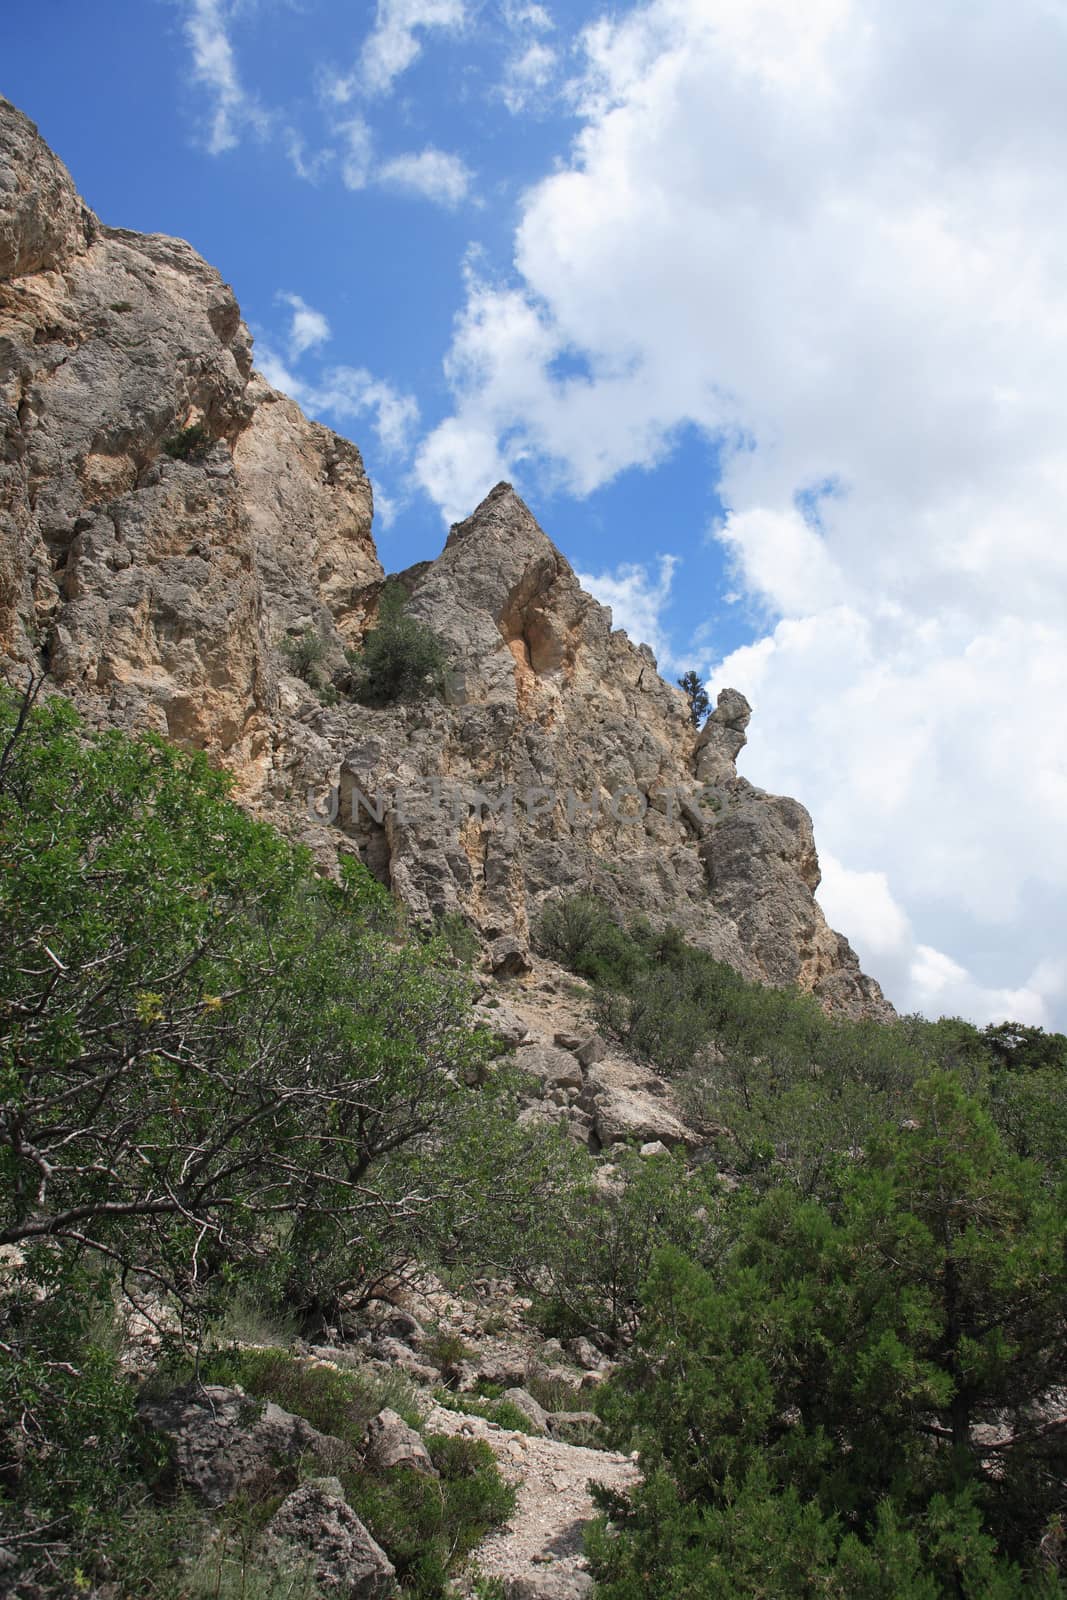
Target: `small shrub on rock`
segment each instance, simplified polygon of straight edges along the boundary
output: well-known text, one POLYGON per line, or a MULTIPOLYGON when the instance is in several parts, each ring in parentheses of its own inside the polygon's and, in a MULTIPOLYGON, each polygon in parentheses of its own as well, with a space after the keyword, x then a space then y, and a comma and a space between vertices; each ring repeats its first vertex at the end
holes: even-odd
POLYGON ((182 429, 164 441, 162 446, 163 452, 173 459, 188 462, 200 461, 211 448, 213 441, 207 428, 201 421, 182 429))
POLYGON ((361 650, 350 652, 348 656, 350 671, 344 686, 353 698, 369 706, 382 706, 399 702, 420 702, 439 694, 443 691, 447 659, 445 646, 434 631, 407 612, 405 591, 398 582, 386 582, 380 598, 377 626, 366 633, 361 650))

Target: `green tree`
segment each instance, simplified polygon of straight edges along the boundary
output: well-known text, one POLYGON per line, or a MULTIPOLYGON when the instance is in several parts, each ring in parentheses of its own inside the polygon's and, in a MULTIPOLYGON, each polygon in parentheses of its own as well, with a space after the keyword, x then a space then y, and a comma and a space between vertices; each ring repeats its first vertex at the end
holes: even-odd
POLYGON ((986 1113, 943 1074, 920 1086, 908 1126, 885 1129, 841 1178, 841 1203, 831 1211, 787 1188, 737 1203, 735 1240, 713 1272, 674 1251, 664 1251, 648 1283, 639 1344, 600 1402, 618 1437, 639 1442, 647 1475, 615 1538, 598 1541, 598 1566, 606 1600, 653 1596, 841 1594, 963 1596, 1063 1592, 1044 1561, 1061 1536, 1065 1421, 1047 1399, 1064 1379, 1067 1215, 1064 1194, 1050 1195, 1036 1167, 1008 1153, 986 1113))
POLYGON ((684 674, 677 682, 686 695, 689 703, 689 714, 694 727, 701 727, 709 714, 710 703, 706 688, 696 671, 691 669, 684 674))
POLYGON ((16 707, 0 702, 0 827, 5 865, 0 877, 0 1243, 95 1255, 194 1304, 233 1275, 259 1266, 308 1311, 327 1315, 342 1294, 371 1295, 382 1276, 420 1253, 447 1250, 488 1211, 495 1228, 551 1183, 551 1142, 516 1128, 514 1090, 507 1069, 492 1066, 492 1040, 470 1024, 470 980, 440 943, 397 940, 391 901, 362 868, 350 867, 340 887, 315 877, 309 858, 229 802, 226 776, 158 739, 87 735, 65 703, 53 699, 15 731, 16 707))
POLYGON ((399 702, 415 702, 442 693, 448 659, 444 645, 435 632, 408 612, 406 591, 399 582, 390 579, 382 589, 376 626, 367 632, 361 650, 349 654, 350 673, 347 683, 348 692, 364 704, 375 706, 399 702))

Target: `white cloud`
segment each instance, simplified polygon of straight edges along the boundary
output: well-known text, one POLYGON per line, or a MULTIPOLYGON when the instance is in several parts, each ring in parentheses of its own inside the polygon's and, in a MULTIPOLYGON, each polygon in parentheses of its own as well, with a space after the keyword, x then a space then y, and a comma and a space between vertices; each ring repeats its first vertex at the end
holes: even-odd
POLYGON ((449 209, 454 208, 469 196, 473 175, 461 158, 451 153, 429 147, 417 153, 405 153, 385 161, 377 170, 375 181, 383 186, 413 193, 449 209))
POLYGON ((188 0, 184 31, 192 54, 194 81, 207 91, 212 103, 210 123, 205 142, 211 154, 220 154, 238 145, 241 127, 250 124, 260 135, 266 131, 268 118, 253 98, 248 95, 241 84, 233 48, 227 29, 227 15, 223 0, 188 0))
POLYGON ((580 584, 599 601, 612 609, 614 626, 625 630, 635 644, 644 643, 651 647, 663 672, 673 670, 668 637, 663 621, 663 613, 670 600, 673 576, 680 559, 670 554, 658 556, 658 567, 654 574, 646 565, 625 562, 613 570, 599 574, 577 574, 580 584))
POLYGON ((311 307, 299 295, 280 291, 275 297, 278 302, 289 307, 292 313, 288 338, 289 356, 295 361, 306 352, 328 342, 331 336, 330 325, 325 315, 311 307))
POLYGON ((285 145, 293 170, 300 179, 315 184, 320 182, 324 174, 333 163, 336 152, 331 148, 326 148, 310 154, 304 137, 293 128, 288 128, 285 133, 285 145))
POLYGON ((966 1015, 981 1024, 1008 1019, 1047 1027, 1050 1019, 1049 997, 1060 992, 1039 968, 1017 989, 980 984, 960 963, 934 947, 917 942, 911 922, 892 895, 885 872, 850 872, 825 850, 821 856, 823 880, 817 895, 832 925, 849 929, 850 940, 894 996, 897 1004, 905 1012, 918 1011, 928 1015, 966 1015))
MULTIPOLYGON (((293 398, 305 411, 317 416, 325 415, 340 423, 368 417, 384 454, 398 459, 410 456, 419 419, 419 408, 415 397, 400 392, 386 380, 378 378, 366 369, 340 364, 320 370, 314 377, 301 376, 277 353, 268 340, 257 340, 257 366, 269 384, 293 398)), ((308 350, 322 341, 318 339, 297 349, 290 334, 290 359, 293 364, 308 350)), ((277 299, 301 304, 293 319, 295 325, 308 310, 298 296, 279 295, 277 299)))
POLYGON ((515 114, 522 112, 550 85, 555 72, 558 59, 556 50, 536 39, 511 56, 506 62, 500 94, 509 111, 515 114))
POLYGON ((763 639, 704 670, 757 700, 745 771, 810 803, 824 850, 867 884, 876 873, 914 931, 892 966, 908 996, 969 1006, 1063 1007, 1064 936, 1058 905, 1067 889, 1066 536, 1067 332, 1067 102, 1057 78, 1067 40, 1067 15, 1039 0, 981 0, 939 8, 909 0, 653 0, 586 31, 586 69, 575 91, 583 125, 570 161, 524 197, 509 282, 472 278, 446 367, 456 407, 419 449, 418 476, 449 518, 470 507, 494 478, 532 476, 582 495, 629 466, 662 460, 679 428, 695 425, 718 447, 726 520, 715 532, 733 561, 735 587, 769 618, 763 639))
POLYGON ((419 418, 419 407, 413 396, 401 394, 389 382, 375 377, 364 368, 337 366, 326 371, 310 393, 310 403, 316 411, 325 412, 340 420, 369 416, 383 450, 390 456, 404 456, 410 453, 419 418))
POLYGON ((357 66, 348 74, 327 74, 323 85, 324 97, 335 105, 347 104, 359 91, 371 96, 381 96, 390 93, 397 79, 412 65, 421 53, 422 44, 417 34, 424 30, 434 28, 459 29, 466 21, 465 0, 378 0, 375 25, 364 41, 357 66))
POLYGON ((345 188, 355 191, 365 188, 371 179, 373 168, 373 138, 369 125, 362 117, 355 116, 340 125, 337 130, 344 142, 341 171, 345 188))
POLYGON ((554 25, 551 14, 547 8, 535 0, 506 0, 503 10, 506 23, 515 32, 542 32, 551 31, 554 25))

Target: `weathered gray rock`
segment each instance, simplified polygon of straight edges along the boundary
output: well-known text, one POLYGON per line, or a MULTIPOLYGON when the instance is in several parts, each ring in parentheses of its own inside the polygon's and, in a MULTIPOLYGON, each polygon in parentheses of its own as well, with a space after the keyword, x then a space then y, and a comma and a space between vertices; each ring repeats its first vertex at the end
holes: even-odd
POLYGON ((335 1476, 309 1479, 285 1500, 267 1527, 267 1544, 278 1565, 306 1564, 314 1583, 324 1594, 344 1600, 385 1600, 396 1591, 395 1570, 386 1555, 345 1500, 341 1484, 335 1476))
POLYGON ((368 1423, 363 1448, 365 1461, 368 1467, 380 1472, 406 1468, 432 1476, 438 1476, 429 1454, 419 1434, 391 1409, 386 1407, 368 1423))
POLYGON ((594 1591, 594 1581, 588 1572, 569 1566, 558 1568, 546 1564, 520 1576, 514 1577, 506 1581, 505 1588, 508 1600, 588 1600, 594 1591))
POLYGON ((492 940, 489 953, 491 966, 494 974, 498 976, 518 976, 530 970, 531 966, 529 951, 524 942, 513 935, 502 935, 492 940))
POLYGON ((574 1052, 578 1050, 584 1042, 583 1036, 570 1030, 563 1030, 554 1032, 553 1043, 556 1047, 574 1052))
POLYGON ((344 1449, 339 1441, 320 1433, 303 1418, 288 1413, 272 1403, 250 1398, 240 1388, 188 1385, 160 1401, 141 1406, 140 1417, 167 1441, 178 1480, 213 1508, 228 1503, 239 1491, 269 1487, 282 1468, 291 1468, 308 1454, 327 1468, 337 1463, 344 1449))
POLYGON ((579 1064, 570 1052, 552 1046, 533 1044, 520 1048, 515 1059, 520 1070, 531 1074, 548 1088, 582 1088, 583 1075, 579 1064))
POLYGON ((576 1364, 586 1371, 592 1371, 600 1369, 605 1363, 605 1357, 588 1338, 583 1336, 577 1336, 566 1341, 565 1348, 576 1364))
POLYGON ((606 1148, 619 1143, 660 1142, 669 1149, 680 1147, 691 1150, 699 1148, 701 1138, 664 1104, 646 1095, 623 1088, 609 1088, 601 1091, 594 1102, 593 1111, 595 1133, 602 1147, 606 1148))
POLYGON ((518 1015, 507 1006, 501 1004, 496 1006, 480 1005, 473 1008, 476 1021, 489 1029, 508 1046, 513 1047, 523 1044, 530 1036, 530 1028, 518 1015))
POLYGON ((551 1431, 549 1414, 524 1387, 519 1386, 506 1389, 503 1393, 502 1399, 508 1401, 520 1411, 526 1419, 534 1433, 546 1437, 551 1431))
POLYGON ((104 227, 82 204, 64 170, 15 107, 0 99, 0 650, 13 662, 51 668, 52 678, 96 722, 155 730, 224 758, 253 798, 271 781, 271 758, 283 715, 276 644, 305 620, 322 631, 338 660, 344 640, 356 637, 383 575, 370 538, 371 491, 356 448, 308 419, 252 372, 251 341, 231 290, 185 242, 104 227), (171 457, 189 427, 200 429, 188 460, 171 457))

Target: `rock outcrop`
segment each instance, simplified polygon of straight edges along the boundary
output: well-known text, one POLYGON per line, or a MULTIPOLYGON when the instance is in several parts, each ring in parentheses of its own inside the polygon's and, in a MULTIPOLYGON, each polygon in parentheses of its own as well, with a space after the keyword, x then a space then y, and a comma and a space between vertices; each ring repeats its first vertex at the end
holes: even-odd
POLYGON ((336 1477, 311 1478, 289 1495, 267 1526, 266 1545, 283 1571, 293 1563, 307 1571, 318 1592, 344 1600, 386 1600, 397 1592, 393 1565, 345 1500, 341 1483, 336 1477))
MULTIPOLYGON (((154 729, 207 752, 235 772, 240 798, 313 846, 326 871, 354 852, 421 918, 459 911, 480 933, 497 974, 528 982, 530 935, 545 900, 581 891, 676 923, 693 940, 753 979, 811 989, 829 1007, 860 1015, 889 1011, 844 939, 828 928, 813 894, 820 878, 810 819, 801 804, 760 792, 735 772, 750 711, 742 696, 727 690, 701 733, 691 727, 683 694, 660 678, 651 652, 615 628, 509 485, 501 484, 450 534, 442 554, 400 575, 411 611, 445 640, 451 665, 443 698, 408 706, 327 705, 287 668, 284 641, 313 629, 329 668, 375 619, 383 574, 371 537, 372 492, 356 447, 311 420, 253 371, 251 342, 232 292, 187 243, 105 227, 80 200, 68 175, 20 112, 0 99, 0 657, 10 678, 43 669, 95 724, 154 729), (308 816, 308 790, 320 796, 320 815, 308 816)), ((613 1110, 597 1112, 609 1141, 628 1128, 630 1114, 620 1085, 613 1110)), ((683 1135, 666 1124, 640 1132, 666 1141, 683 1135)))
POLYGON ((206 749, 235 770, 246 793, 255 794, 278 729, 275 641, 312 625, 335 649, 357 633, 382 574, 371 539, 372 493, 357 448, 307 418, 252 371, 251 340, 230 287, 185 242, 105 227, 79 199, 69 176, 20 112, 0 99, 0 647, 12 661, 48 665, 53 682, 98 722, 153 729, 206 749))
POLYGON ((316 1431, 306 1420, 271 1403, 250 1398, 241 1389, 193 1383, 160 1400, 146 1402, 140 1409, 141 1420, 167 1442, 175 1476, 182 1486, 194 1492, 208 1507, 222 1507, 242 1492, 264 1492, 274 1481, 282 1464, 289 1465, 307 1457, 332 1467, 342 1449, 339 1441, 316 1431))

